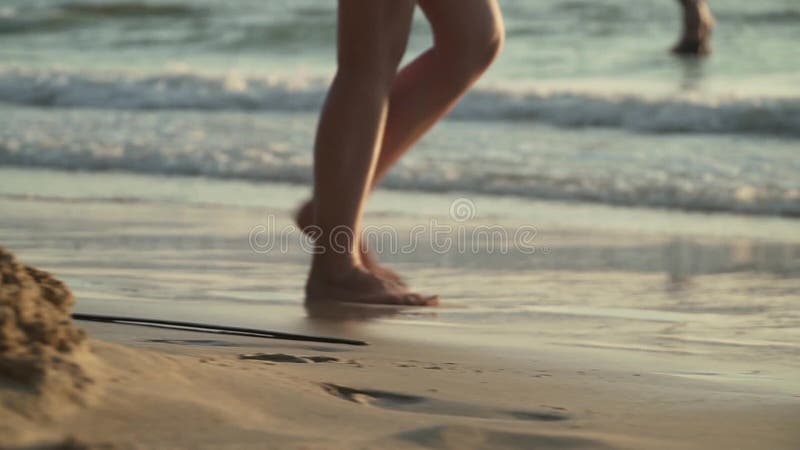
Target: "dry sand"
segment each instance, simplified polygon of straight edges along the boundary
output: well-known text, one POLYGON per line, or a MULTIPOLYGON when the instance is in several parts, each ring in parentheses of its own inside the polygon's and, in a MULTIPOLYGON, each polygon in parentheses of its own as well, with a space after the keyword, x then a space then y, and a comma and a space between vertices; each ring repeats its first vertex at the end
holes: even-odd
POLYGON ((372 448, 502 449, 711 448, 795 449, 800 440, 797 424, 800 408, 797 398, 754 388, 597 366, 596 361, 575 359, 573 355, 531 351, 529 357, 468 351, 434 345, 420 346, 385 340, 363 347, 264 340, 110 324, 91 324, 86 328, 94 338, 84 342, 83 335, 67 318, 72 299, 66 287, 46 274, 20 265, 2 253, 2 381, 0 392, 0 447, 7 449, 60 448, 228 449, 233 448, 345 449, 372 448))

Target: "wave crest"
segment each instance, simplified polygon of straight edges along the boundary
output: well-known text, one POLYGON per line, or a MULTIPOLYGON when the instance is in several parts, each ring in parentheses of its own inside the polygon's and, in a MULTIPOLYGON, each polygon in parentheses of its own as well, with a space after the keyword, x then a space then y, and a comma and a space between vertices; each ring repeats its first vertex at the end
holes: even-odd
MULTIPOLYGON (((524 89, 497 87, 477 89, 467 96, 451 114, 452 118, 467 120, 527 120, 564 127, 608 127, 650 132, 777 134, 800 137, 800 98, 736 97, 693 98, 685 97, 649 97, 634 93, 612 94, 591 93, 554 89, 524 89)), ((0 68, 0 102, 49 107, 135 109, 249 110, 314 111, 320 107, 327 87, 327 79, 245 78, 232 75, 215 77, 189 73, 177 73, 146 76, 142 75, 90 74, 58 70, 41 71, 0 68)))

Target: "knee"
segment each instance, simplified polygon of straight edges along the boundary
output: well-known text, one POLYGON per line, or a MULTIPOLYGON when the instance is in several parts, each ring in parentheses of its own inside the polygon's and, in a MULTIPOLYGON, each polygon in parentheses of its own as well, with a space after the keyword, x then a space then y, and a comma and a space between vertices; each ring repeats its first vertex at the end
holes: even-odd
POLYGON ((475 49, 474 53, 471 59, 471 63, 475 70, 482 72, 486 70, 497 58, 501 53, 505 43, 505 29, 501 20, 497 19, 488 26, 481 32, 476 34, 475 41, 471 43, 475 49))
POLYGON ((371 44, 364 43, 356 49, 346 52, 341 52, 338 56, 338 76, 342 77, 368 85, 375 86, 389 87, 394 79, 405 50, 405 42, 380 42, 371 44))
POLYGON ((501 18, 494 18, 481 26, 470 30, 464 30, 464 33, 454 38, 437 43, 437 47, 447 64, 456 74, 471 80, 479 76, 490 67, 502 51, 505 41, 505 30, 501 18))

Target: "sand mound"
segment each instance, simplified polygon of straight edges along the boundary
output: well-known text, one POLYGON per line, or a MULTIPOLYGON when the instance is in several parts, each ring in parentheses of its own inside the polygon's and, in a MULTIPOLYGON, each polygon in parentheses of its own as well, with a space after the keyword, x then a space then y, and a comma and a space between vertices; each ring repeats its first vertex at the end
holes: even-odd
POLYGON ((86 334, 71 321, 70 314, 74 301, 72 294, 64 284, 47 273, 18 263, 10 252, 0 247, 0 435, 24 439, 24 435, 19 432, 26 421, 45 421, 72 411, 76 406, 85 404, 87 388, 92 382, 88 374, 86 361, 92 359, 84 344, 86 334))
POLYGON ((47 273, 18 263, 10 252, 0 247, 0 376, 33 387, 41 387, 54 371, 63 371, 75 376, 75 383, 85 382, 80 375, 81 368, 69 358, 85 339, 85 333, 73 324, 70 315, 74 300, 72 294, 64 284, 47 273))

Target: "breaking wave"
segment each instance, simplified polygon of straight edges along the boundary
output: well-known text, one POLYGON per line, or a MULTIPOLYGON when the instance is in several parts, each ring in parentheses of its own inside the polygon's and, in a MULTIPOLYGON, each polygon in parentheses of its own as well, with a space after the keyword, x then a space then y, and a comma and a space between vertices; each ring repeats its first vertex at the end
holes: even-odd
MULTIPOLYGON (((462 120, 497 120, 528 121, 564 127, 605 127, 658 133, 769 134, 800 137, 800 98, 718 96, 701 98, 683 96, 657 97, 631 93, 593 93, 565 89, 509 88, 502 87, 478 88, 467 96, 451 114, 451 118, 462 120)), ((190 73, 177 73, 154 75, 88 74, 73 71, 0 69, 0 102, 42 107, 130 109, 201 110, 313 111, 318 109, 324 97, 328 81, 323 79, 249 78, 234 76, 209 76, 190 73)))

